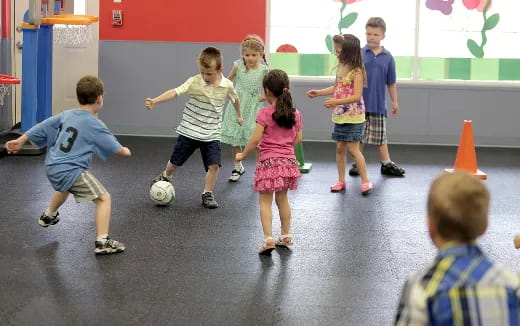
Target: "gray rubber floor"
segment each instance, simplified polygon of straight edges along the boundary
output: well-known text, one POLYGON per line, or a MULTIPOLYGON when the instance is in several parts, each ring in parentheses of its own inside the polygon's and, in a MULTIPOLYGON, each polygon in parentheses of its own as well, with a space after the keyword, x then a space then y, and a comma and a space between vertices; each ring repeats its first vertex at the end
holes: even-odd
MULTIPOLYGON (((330 193, 328 187, 337 180, 334 143, 304 143, 305 159, 313 165, 310 173, 302 176, 298 190, 290 193, 295 243, 291 250, 275 250, 269 258, 256 255, 262 238, 256 193, 252 191, 254 164, 253 156, 246 161, 247 172, 238 183, 226 182, 232 167, 229 147, 223 146, 223 166, 215 192, 221 207, 210 211, 200 206, 204 175, 199 153, 195 154, 178 172, 174 180, 177 197, 174 205, 164 208, 154 206, 148 198, 149 181, 161 171, 170 154, 174 139, 119 137, 120 141, 133 150, 132 158, 112 158, 105 162, 95 160, 91 170, 108 189, 114 200, 110 236, 127 244, 127 251, 117 255, 97 257, 93 253, 95 236, 94 219, 95 206, 91 203, 76 204, 71 197, 60 210, 61 222, 45 229, 37 225, 37 219, 50 200, 52 190, 45 176, 44 157, 10 156, 0 159, 0 211, 2 225, 0 229, 0 325, 390 325, 393 320, 400 289, 407 274, 425 266, 432 260, 435 250, 428 237, 425 224, 425 198, 431 179, 454 164, 456 147, 390 146, 392 157, 407 170, 406 178, 388 178, 380 175, 375 149, 369 147, 366 153, 370 177, 376 187, 373 194, 365 198, 359 194, 359 178, 348 178, 346 193, 330 193)), ((478 148, 479 168, 489 174, 488 185, 492 193, 491 218, 489 230, 479 243, 494 260, 520 271, 520 253, 513 248, 512 237, 520 228, 519 210, 520 150, 478 148)), ((280 227, 274 210, 276 234, 280 227)))

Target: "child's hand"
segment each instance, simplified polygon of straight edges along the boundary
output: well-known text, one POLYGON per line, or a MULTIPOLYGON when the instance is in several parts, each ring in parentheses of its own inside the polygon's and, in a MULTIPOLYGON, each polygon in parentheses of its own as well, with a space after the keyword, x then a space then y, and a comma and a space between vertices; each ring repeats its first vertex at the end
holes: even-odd
POLYGON ((14 154, 18 152, 22 148, 23 142, 22 142, 17 139, 13 140, 6 142, 5 146, 7 150, 8 154, 14 154))
POLYGON ((263 95, 258 98, 258 102, 262 102, 266 100, 264 96, 263 95))
POLYGON ((311 90, 307 91, 307 93, 308 97, 313 98, 318 96, 318 90, 311 90))
POLYGON ((398 103, 393 103, 392 106, 392 113, 395 117, 396 116, 399 114, 399 108, 398 103))
POLYGON ((145 106, 148 110, 152 110, 154 108, 155 104, 154 100, 150 98, 146 98, 145 101, 145 106))
POLYGON ((240 126, 244 125, 243 124, 243 118, 241 117, 237 117, 237 121, 240 126))
POLYGON ((237 161, 241 161, 244 160, 244 156, 243 153, 237 153, 235 157, 236 162, 237 161))
POLYGON ((324 103, 324 106, 328 108, 332 108, 337 105, 338 105, 337 100, 338 99, 332 98, 327 98, 324 103))

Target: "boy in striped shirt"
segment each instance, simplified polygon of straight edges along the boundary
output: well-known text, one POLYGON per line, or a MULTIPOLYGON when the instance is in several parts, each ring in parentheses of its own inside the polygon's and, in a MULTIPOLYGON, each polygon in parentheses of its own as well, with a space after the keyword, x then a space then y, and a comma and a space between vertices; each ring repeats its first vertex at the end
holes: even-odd
POLYGON ((243 121, 240 110, 239 100, 231 81, 223 76, 222 57, 220 50, 214 47, 206 47, 199 56, 198 63, 200 74, 191 77, 184 83, 178 87, 167 91, 155 98, 146 98, 145 107, 152 110, 156 104, 172 100, 178 96, 185 94, 191 96, 184 108, 182 119, 176 130, 179 135, 173 152, 164 171, 152 181, 152 184, 161 180, 171 182, 175 169, 183 164, 193 153, 196 149, 200 149, 201 154, 206 173, 204 190, 202 194, 202 204, 207 208, 217 208, 218 204, 213 196, 213 190, 216 183, 221 162, 220 136, 224 105, 227 99, 233 103, 237 117, 237 123, 241 126, 243 121))
POLYGON ((483 183, 473 176, 464 172, 456 172, 452 174, 444 174, 436 179, 431 186, 427 206, 428 215, 427 221, 430 237, 439 251, 432 265, 424 270, 409 277, 404 287, 399 304, 395 324, 401 326, 410 325, 477 325, 481 326, 520 325, 520 307, 519 302, 520 286, 518 276, 504 267, 492 262, 482 251, 476 243, 476 239, 486 231, 488 223, 489 193, 483 183))

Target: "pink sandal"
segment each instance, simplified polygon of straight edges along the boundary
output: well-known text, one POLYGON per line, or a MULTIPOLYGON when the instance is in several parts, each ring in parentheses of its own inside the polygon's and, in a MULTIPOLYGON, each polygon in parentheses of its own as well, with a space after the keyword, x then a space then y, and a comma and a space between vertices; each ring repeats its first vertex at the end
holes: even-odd
POLYGON ((344 181, 338 181, 338 182, 330 187, 330 191, 333 192, 338 192, 346 189, 346 182, 344 181))
POLYGON ((275 244, 278 246, 288 247, 289 246, 293 245, 293 236, 290 234, 286 234, 284 235, 280 235, 277 239, 275 244))
POLYGON ((268 237, 264 239, 260 248, 259 249, 259 254, 270 254, 273 249, 274 251, 275 247, 275 242, 273 238, 272 237, 268 237))
POLYGON ((361 187, 361 191, 362 195, 366 196, 367 195, 371 193, 373 189, 373 187, 372 183, 368 182, 362 182, 361 187))

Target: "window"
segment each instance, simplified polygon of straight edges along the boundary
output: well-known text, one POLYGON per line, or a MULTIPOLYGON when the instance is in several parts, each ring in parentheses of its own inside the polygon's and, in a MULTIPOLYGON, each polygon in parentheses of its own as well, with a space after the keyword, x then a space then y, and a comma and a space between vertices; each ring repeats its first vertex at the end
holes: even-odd
POLYGON ((520 6, 520 1, 463 0, 276 0, 270 0, 270 15, 269 36, 270 62, 272 67, 286 70, 290 75, 311 76, 330 76, 337 62, 327 46, 327 36, 342 33, 350 33, 358 36, 363 44, 365 40, 365 24, 369 17, 378 16, 384 19, 387 26, 386 37, 382 43, 395 57, 398 77, 402 79, 423 80, 465 80, 516 81, 520 80, 520 54, 515 45, 520 43, 520 26, 516 22, 520 6))

